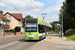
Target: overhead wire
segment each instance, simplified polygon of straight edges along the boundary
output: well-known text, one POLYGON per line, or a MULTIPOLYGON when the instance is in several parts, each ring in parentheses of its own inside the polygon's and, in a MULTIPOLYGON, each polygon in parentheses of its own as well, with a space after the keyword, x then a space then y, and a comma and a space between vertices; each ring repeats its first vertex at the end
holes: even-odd
MULTIPOLYGON (((43 11, 31 0, 30 1, 42 12, 43 15, 43 11)), ((47 17, 46 18, 49 20, 47 17)))
POLYGON ((29 14, 25 12, 14 7, 6 3, 1 0, 0 1, 1 2, 17 10, 25 14, 29 14))
POLYGON ((30 1, 40 10, 43 14, 43 11, 31 0, 30 1))
MULTIPOLYGON (((25 14, 29 14, 25 12, 14 7, 6 3, 1 0, 0 1, 1 2, 17 10, 25 14)), ((43 11, 31 0, 30 1, 40 10, 43 14, 43 11)), ((48 17, 47 19, 49 20, 48 17)))

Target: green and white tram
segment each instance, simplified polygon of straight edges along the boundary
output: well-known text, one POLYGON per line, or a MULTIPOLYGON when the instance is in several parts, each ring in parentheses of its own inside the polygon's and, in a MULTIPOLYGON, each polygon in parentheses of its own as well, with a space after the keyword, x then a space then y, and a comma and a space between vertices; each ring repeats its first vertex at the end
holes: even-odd
POLYGON ((38 19, 26 19, 25 22, 25 38, 23 39, 28 40, 40 40, 46 37, 50 31, 51 25, 50 25, 40 18, 36 18, 38 19))

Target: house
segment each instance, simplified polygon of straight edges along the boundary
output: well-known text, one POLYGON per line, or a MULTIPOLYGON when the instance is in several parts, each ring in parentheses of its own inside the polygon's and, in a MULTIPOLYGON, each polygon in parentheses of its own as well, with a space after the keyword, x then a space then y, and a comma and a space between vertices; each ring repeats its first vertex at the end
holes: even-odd
POLYGON ((22 18, 22 26, 23 30, 22 28, 23 32, 22 30, 23 33, 25 31, 24 27, 25 29, 24 25, 25 27, 24 22, 25 24, 25 18, 22 18))
POLYGON ((13 29, 17 26, 21 27, 21 33, 23 28, 22 25, 22 13, 10 13, 8 12, 3 15, 4 16, 11 21, 10 24, 10 29, 13 29))
POLYGON ((4 16, 3 17, 3 12, 4 11, 0 10, 0 33, 4 34, 3 33, 4 30, 9 30, 10 28, 10 20, 8 19, 4 16))
POLYGON ((21 27, 24 27, 25 19, 26 18, 22 18, 22 24, 23 26, 21 27))

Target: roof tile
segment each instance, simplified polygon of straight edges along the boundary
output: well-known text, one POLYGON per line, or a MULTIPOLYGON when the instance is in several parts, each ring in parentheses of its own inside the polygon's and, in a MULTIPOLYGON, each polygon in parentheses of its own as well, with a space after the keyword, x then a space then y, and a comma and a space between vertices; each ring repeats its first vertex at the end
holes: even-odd
POLYGON ((15 17, 15 18, 20 19, 22 18, 22 13, 9 13, 15 17))
POLYGON ((22 22, 25 22, 25 18, 22 18, 22 22))
POLYGON ((9 22, 11 21, 4 16, 0 16, 1 19, 2 17, 2 20, 6 21, 10 21, 9 22))

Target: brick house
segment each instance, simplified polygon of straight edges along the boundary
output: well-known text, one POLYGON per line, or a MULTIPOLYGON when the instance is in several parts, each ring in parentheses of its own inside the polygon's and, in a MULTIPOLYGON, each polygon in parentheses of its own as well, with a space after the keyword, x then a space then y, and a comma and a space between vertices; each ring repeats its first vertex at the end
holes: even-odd
POLYGON ((25 20, 25 18, 22 18, 22 23, 23 33, 25 29, 24 28, 25 24, 24 26, 25 20))
POLYGON ((4 11, 0 10, 0 33, 4 34, 3 33, 4 28, 5 30, 9 30, 10 28, 10 23, 11 21, 4 16, 3 17, 3 12, 4 11))
POLYGON ((10 24, 10 29, 13 29, 17 26, 21 27, 21 32, 23 32, 22 21, 22 13, 10 13, 8 12, 3 15, 4 16, 11 21, 10 24))

